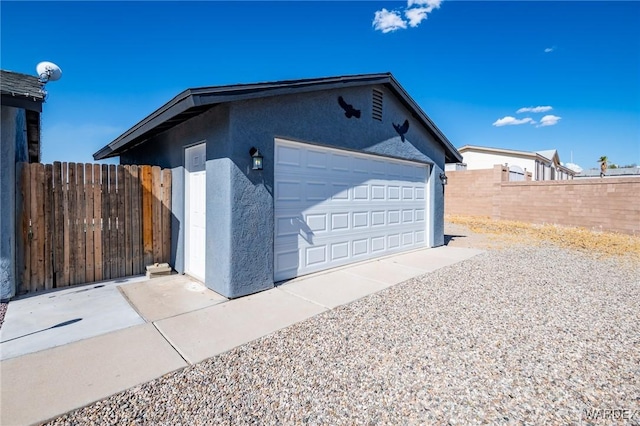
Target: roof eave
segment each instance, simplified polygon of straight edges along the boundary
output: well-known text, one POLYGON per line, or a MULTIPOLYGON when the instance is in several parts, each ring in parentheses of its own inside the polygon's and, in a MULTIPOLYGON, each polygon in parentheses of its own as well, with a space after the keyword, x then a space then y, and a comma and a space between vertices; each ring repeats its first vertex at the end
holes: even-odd
POLYGON ((119 155, 121 149, 137 138, 139 138, 162 123, 194 106, 193 97, 190 90, 185 90, 168 102, 146 117, 110 143, 92 155, 95 160, 105 159, 119 155))
POLYGON ((319 86, 324 90, 336 89, 348 83, 350 87, 357 86, 379 84, 388 85, 401 99, 409 109, 415 112, 418 118, 445 148, 445 158, 462 161, 462 157, 458 151, 410 96, 404 90, 390 73, 330 77, 328 78, 284 81, 277 83, 262 83, 243 85, 202 87, 186 90, 158 109, 93 155, 95 160, 105 159, 119 155, 127 149, 132 143, 139 144, 149 138, 144 138, 145 134, 192 108, 201 108, 203 112, 206 107, 222 103, 253 99, 259 97, 267 97, 306 92, 317 91, 319 86))

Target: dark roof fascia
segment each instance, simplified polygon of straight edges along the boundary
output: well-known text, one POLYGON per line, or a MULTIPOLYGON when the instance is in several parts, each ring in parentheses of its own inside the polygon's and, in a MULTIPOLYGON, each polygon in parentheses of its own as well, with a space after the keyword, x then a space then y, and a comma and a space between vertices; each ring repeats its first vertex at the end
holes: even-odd
POLYGON ((410 110, 415 111, 417 117, 435 136, 445 147, 445 157, 460 160, 461 162, 462 158, 455 148, 392 76, 389 72, 380 74, 373 74, 284 81, 273 83, 263 83, 205 87, 185 90, 123 134, 94 154, 94 159, 98 160, 116 156, 125 151, 131 145, 136 145, 145 141, 145 134, 159 126, 163 123, 193 108, 198 108, 203 111, 218 104, 266 97, 333 89, 347 86, 350 87, 366 85, 383 84, 388 85, 410 110))
POLYGON ((19 97, 6 94, 1 94, 1 105, 7 107, 13 107, 22 109, 42 113, 42 100, 38 100, 34 98, 26 97, 19 97))
POLYGON ((185 90, 170 101, 152 113, 123 134, 93 155, 95 160, 117 156, 131 145, 136 145, 145 141, 144 135, 164 122, 191 108, 217 105, 221 103, 288 94, 313 91, 317 91, 320 84, 325 89, 339 87, 351 82, 350 86, 380 83, 384 83, 383 79, 389 79, 387 74, 374 75, 315 79, 295 80, 272 83, 240 84, 236 85, 203 87, 185 90), (360 76, 355 84, 351 81, 360 76))
MULTIPOLYGON (((191 90, 189 89, 182 92, 121 135, 109 144, 93 154, 95 160, 103 159, 119 155, 118 150, 136 139, 143 137, 145 133, 151 130, 167 120, 172 118, 186 111, 194 106, 191 90)), ((145 139, 138 141, 142 143, 145 139)))

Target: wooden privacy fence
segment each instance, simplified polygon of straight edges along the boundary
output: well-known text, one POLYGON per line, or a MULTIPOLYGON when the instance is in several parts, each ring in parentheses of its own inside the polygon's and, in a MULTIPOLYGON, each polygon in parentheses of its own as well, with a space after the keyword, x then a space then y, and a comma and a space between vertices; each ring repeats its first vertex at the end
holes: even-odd
POLYGON ((18 211, 16 263, 18 268, 18 293, 32 292, 144 273, 146 265, 156 262, 168 262, 170 257, 171 221, 171 171, 155 166, 128 166, 53 162, 53 164, 21 163, 18 168, 18 186, 17 201, 18 211))

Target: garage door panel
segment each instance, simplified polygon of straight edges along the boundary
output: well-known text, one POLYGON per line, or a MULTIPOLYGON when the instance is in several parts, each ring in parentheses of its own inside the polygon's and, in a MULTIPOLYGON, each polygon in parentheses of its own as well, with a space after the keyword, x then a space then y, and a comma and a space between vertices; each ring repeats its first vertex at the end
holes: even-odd
POLYGON ((387 224, 390 225, 399 224, 400 222, 400 211, 398 210, 389 210, 387 215, 388 219, 387 224))
POLYGON ((406 232, 402 234, 402 244, 403 246, 412 245, 414 240, 413 238, 414 236, 413 232, 406 232))
POLYGON ((400 247, 400 234, 394 233, 396 234, 390 234, 387 236, 387 240, 388 248, 392 249, 400 247))
POLYGON ((382 210, 380 211, 372 211, 371 214, 371 222, 372 226, 380 226, 385 225, 385 221, 386 211, 382 210))
POLYGON ((367 211, 363 211, 359 212, 353 212, 352 215, 352 225, 354 229, 357 228, 365 228, 369 226, 369 212, 367 211))
POLYGON ((277 185, 276 191, 277 197, 276 201, 300 201, 302 197, 302 187, 300 182, 294 181, 279 181, 275 184, 277 185))
POLYGON ((296 216, 285 216, 281 217, 275 217, 275 237, 283 237, 293 235, 298 235, 300 228, 300 219, 296 216))
POLYGON ((306 223, 312 232, 325 232, 328 230, 327 223, 327 214, 323 213, 316 214, 312 214, 306 215, 306 223))
POLYGON ((328 188, 327 190, 328 185, 324 182, 306 182, 305 186, 306 190, 305 195, 305 199, 308 201, 315 201, 313 202, 321 201, 325 201, 328 195, 328 188))
POLYGON ((413 221, 413 210, 403 210, 402 213, 402 222, 405 223, 412 223, 413 221))
POLYGON ((321 245, 315 244, 314 246, 305 248, 305 253, 306 257, 305 261, 306 265, 310 266, 314 266, 320 264, 327 264, 327 252, 326 254, 327 249, 326 245, 321 245))
POLYGON ((345 183, 332 183, 332 192, 331 199, 339 201, 342 200, 349 200, 349 184, 345 183))
POLYGON ((333 153, 331 155, 331 159, 332 171, 336 172, 339 174, 349 173, 350 169, 350 157, 346 155, 333 153))
POLYGON ((371 251, 375 253, 376 252, 384 251, 386 247, 385 246, 385 236, 380 236, 376 237, 372 237, 371 240, 371 251))
POLYGON ((349 212, 339 212, 337 213, 331 213, 331 226, 330 230, 332 231, 349 230, 349 212))
POLYGON ((298 168, 301 166, 301 150, 299 147, 287 146, 280 145, 276 147, 276 166, 281 169, 285 169, 289 167, 298 168))
POLYGON ((369 239, 367 238, 362 238, 364 239, 359 239, 355 240, 352 242, 353 252, 353 257, 356 257, 368 254, 369 243, 369 239))
POLYGON ((278 140, 276 144, 275 195, 275 210, 274 279, 280 280, 424 245, 426 232, 425 201, 427 166, 374 156, 278 140))
POLYGON ((276 253, 275 258, 275 266, 277 271, 285 275, 289 275, 292 271, 294 272, 298 270, 299 266, 299 252, 297 247, 294 248, 287 251, 283 251, 276 253))
POLYGON ((313 169, 317 169, 326 170, 328 166, 330 159, 329 153, 310 149, 307 152, 306 163, 307 167, 313 169))

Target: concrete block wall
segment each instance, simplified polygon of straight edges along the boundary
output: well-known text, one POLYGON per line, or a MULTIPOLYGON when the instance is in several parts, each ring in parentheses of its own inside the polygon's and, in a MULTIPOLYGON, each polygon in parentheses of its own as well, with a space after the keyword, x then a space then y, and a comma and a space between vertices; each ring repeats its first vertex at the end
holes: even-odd
POLYGON ((494 213, 494 201, 500 190, 500 185, 505 173, 508 180, 508 171, 504 172, 502 166, 497 165, 493 169, 481 170, 469 170, 451 171, 447 172, 448 182, 445 188, 445 214, 454 214, 474 216, 483 216, 492 217, 494 213))
POLYGON ((550 223, 568 226, 578 226, 592 229, 640 235, 640 179, 634 178, 606 179, 594 178, 596 179, 571 180, 540 182, 503 182, 498 196, 500 207, 500 218, 535 223, 550 223))
POLYGON ((447 171, 448 181, 445 198, 445 214, 475 216, 542 224, 549 223, 567 226, 575 226, 598 230, 618 232, 640 236, 640 178, 591 179, 552 181, 537 181, 509 182, 504 166, 496 165, 493 170, 447 171))

